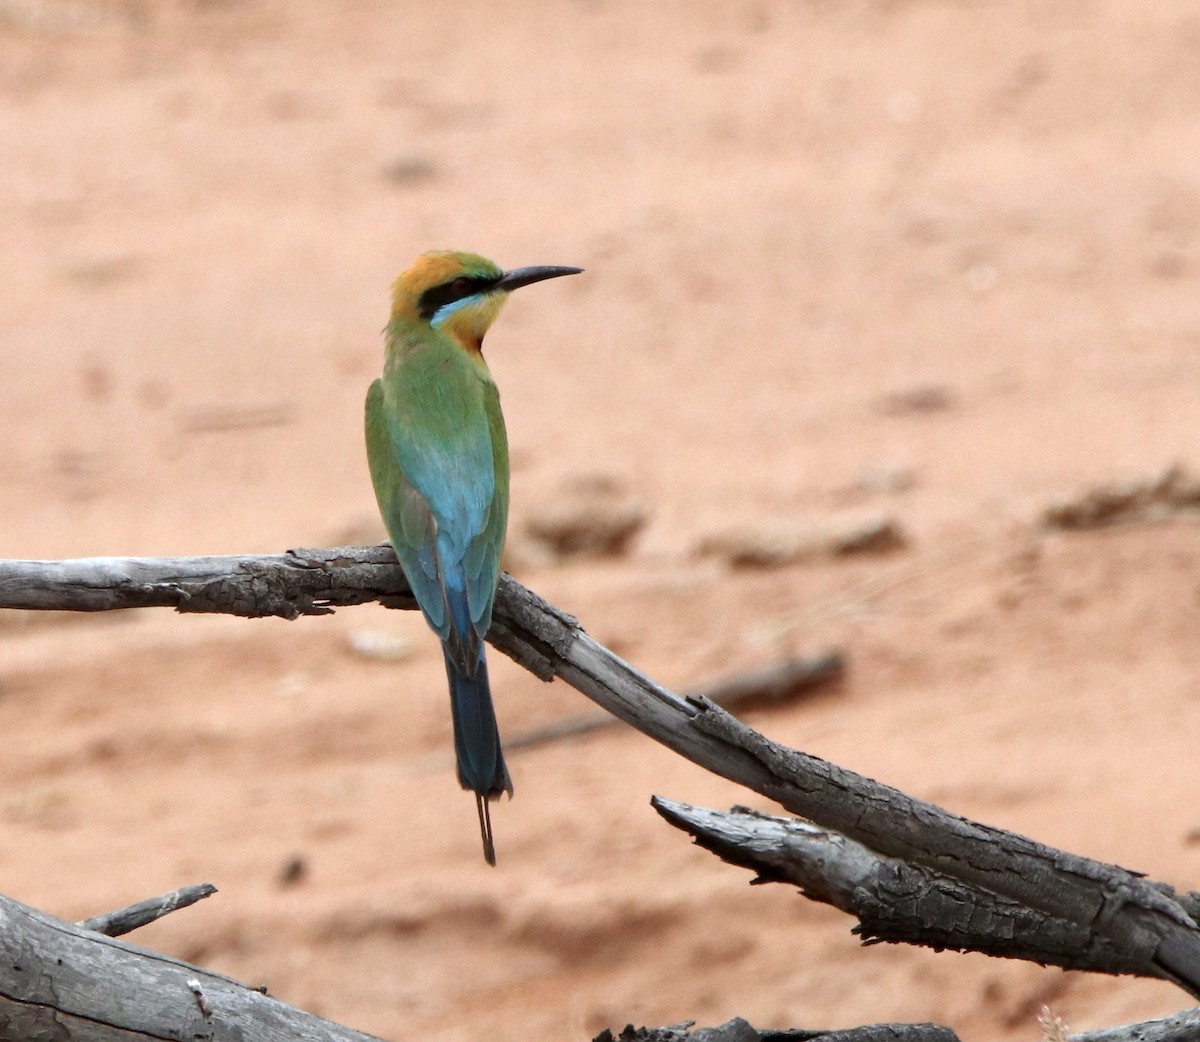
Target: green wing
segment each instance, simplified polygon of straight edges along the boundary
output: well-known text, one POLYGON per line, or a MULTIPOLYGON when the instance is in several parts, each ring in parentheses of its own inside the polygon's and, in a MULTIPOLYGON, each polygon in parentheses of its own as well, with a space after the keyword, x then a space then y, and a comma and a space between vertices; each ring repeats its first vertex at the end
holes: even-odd
POLYGON ((473 451, 451 450, 457 438, 420 439, 411 432, 406 439, 390 416, 382 383, 376 379, 368 391, 366 406, 366 438, 369 464, 379 506, 397 556, 430 625, 465 664, 475 662, 480 642, 489 629, 507 521, 509 474, 507 442, 496 388, 490 381, 481 382, 482 406, 486 419, 485 464, 473 451))
POLYGON ((450 636, 450 616, 445 584, 437 549, 437 526, 426 500, 406 478, 398 463, 385 407, 382 383, 378 378, 370 386, 366 400, 365 429, 369 468, 380 511, 394 549, 416 598, 431 627, 445 640, 450 636))

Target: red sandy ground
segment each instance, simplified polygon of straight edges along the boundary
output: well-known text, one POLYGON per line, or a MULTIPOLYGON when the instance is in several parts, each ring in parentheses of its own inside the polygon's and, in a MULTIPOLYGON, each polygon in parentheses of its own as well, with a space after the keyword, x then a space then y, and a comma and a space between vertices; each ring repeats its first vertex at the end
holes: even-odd
MULTIPOLYGON (((361 398, 378 368, 388 280, 421 249, 476 249, 506 264, 578 263, 587 275, 523 291, 488 339, 514 446, 512 569, 641 668, 677 688, 825 645, 845 648, 852 673, 841 691, 748 718, 767 734, 976 817, 1185 886, 1200 883, 1195 736, 1200 725, 1200 548, 1187 520, 1064 536, 1038 529, 1038 512, 1059 493, 1200 459, 1200 16, 1190 0, 974 4, 913 0, 647 4, 631 0, 422 3, 0 1, 1 555, 26 558, 266 551, 381 539, 361 448, 361 398), (651 519, 628 555, 560 564, 529 551, 525 525, 573 474, 611 475, 647 504, 651 519), (911 536, 902 553, 745 572, 694 552, 715 531, 763 533, 891 513, 911 536), (888 395, 941 387, 949 407, 927 412, 879 407, 888 395)), ((213 880, 221 894, 142 933, 139 941, 269 987, 286 1001, 393 1039, 587 1039, 602 1026, 744 1017, 761 1026, 841 1026, 896 1019, 944 1021, 969 1040, 1033 1039, 1042 1002, 1078 1030, 1166 1013, 1189 1003, 1169 984, 1095 978, 976 957, 857 945, 846 918, 717 862, 656 818, 651 793, 723 808, 749 796, 623 729, 512 756, 517 797, 496 810, 500 868, 481 861, 470 798, 456 788, 440 655, 417 617, 365 607, 292 624, 143 613, 122 618, 0 618, 0 889, 67 918, 93 914, 190 881, 213 880), (352 638, 410 641, 401 662, 363 657, 352 638), (280 884, 293 857, 308 865, 299 885, 280 884)), ((509 735, 586 709, 582 697, 495 661, 502 728, 509 735)))

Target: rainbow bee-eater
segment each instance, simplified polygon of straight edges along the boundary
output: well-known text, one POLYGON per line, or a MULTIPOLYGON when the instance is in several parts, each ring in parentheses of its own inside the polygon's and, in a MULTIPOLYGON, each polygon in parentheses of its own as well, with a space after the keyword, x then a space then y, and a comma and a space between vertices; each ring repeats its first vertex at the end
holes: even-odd
POLYGON ((422 255, 394 281, 383 376, 372 383, 366 398, 366 439, 371 476, 382 516, 399 562, 428 624, 441 639, 449 684, 459 782, 475 794, 485 859, 496 864, 488 802, 513 789, 501 746, 487 675, 484 640, 490 625, 499 576, 509 505, 509 465, 506 433, 497 390, 481 352, 484 337, 511 291, 532 283, 582 271, 575 267, 539 266, 503 271, 489 260, 472 253, 441 251, 422 255))

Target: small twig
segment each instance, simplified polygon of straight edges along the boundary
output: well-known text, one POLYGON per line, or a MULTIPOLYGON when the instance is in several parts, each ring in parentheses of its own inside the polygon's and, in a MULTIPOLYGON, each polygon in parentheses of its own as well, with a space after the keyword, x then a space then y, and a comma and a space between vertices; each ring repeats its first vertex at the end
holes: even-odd
POLYGON ((89 918, 76 924, 82 928, 113 937, 120 936, 153 922, 174 911, 191 905, 217 892, 217 888, 211 883, 203 883, 180 888, 165 894, 145 900, 119 910, 89 918))
MULTIPOLYGON (((684 694, 690 698, 705 698, 727 709, 755 702, 780 703, 839 682, 845 675, 845 657, 840 651, 827 651, 804 657, 785 660, 760 669, 742 673, 716 681, 684 694)), ((574 715, 547 725, 522 731, 505 740, 505 749, 509 752, 526 749, 585 734, 617 724, 617 719, 607 712, 589 712, 574 715)))

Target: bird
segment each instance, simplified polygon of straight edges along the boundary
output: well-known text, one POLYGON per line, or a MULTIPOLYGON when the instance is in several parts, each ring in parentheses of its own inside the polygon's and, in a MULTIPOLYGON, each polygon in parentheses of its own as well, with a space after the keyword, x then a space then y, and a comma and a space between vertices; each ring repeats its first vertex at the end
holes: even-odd
POLYGON ((385 332, 384 374, 369 386, 365 409, 365 434, 370 475, 384 524, 401 567, 428 625, 441 640, 450 693, 458 781, 475 795, 484 856, 490 866, 496 863, 489 802, 514 789, 504 759, 488 677, 484 641, 491 622, 506 532, 509 498, 509 464, 507 438, 498 392, 482 353, 483 339, 512 291, 534 283, 583 272, 578 267, 542 265, 505 270, 476 253, 442 250, 422 254, 391 283, 392 311, 385 332))

